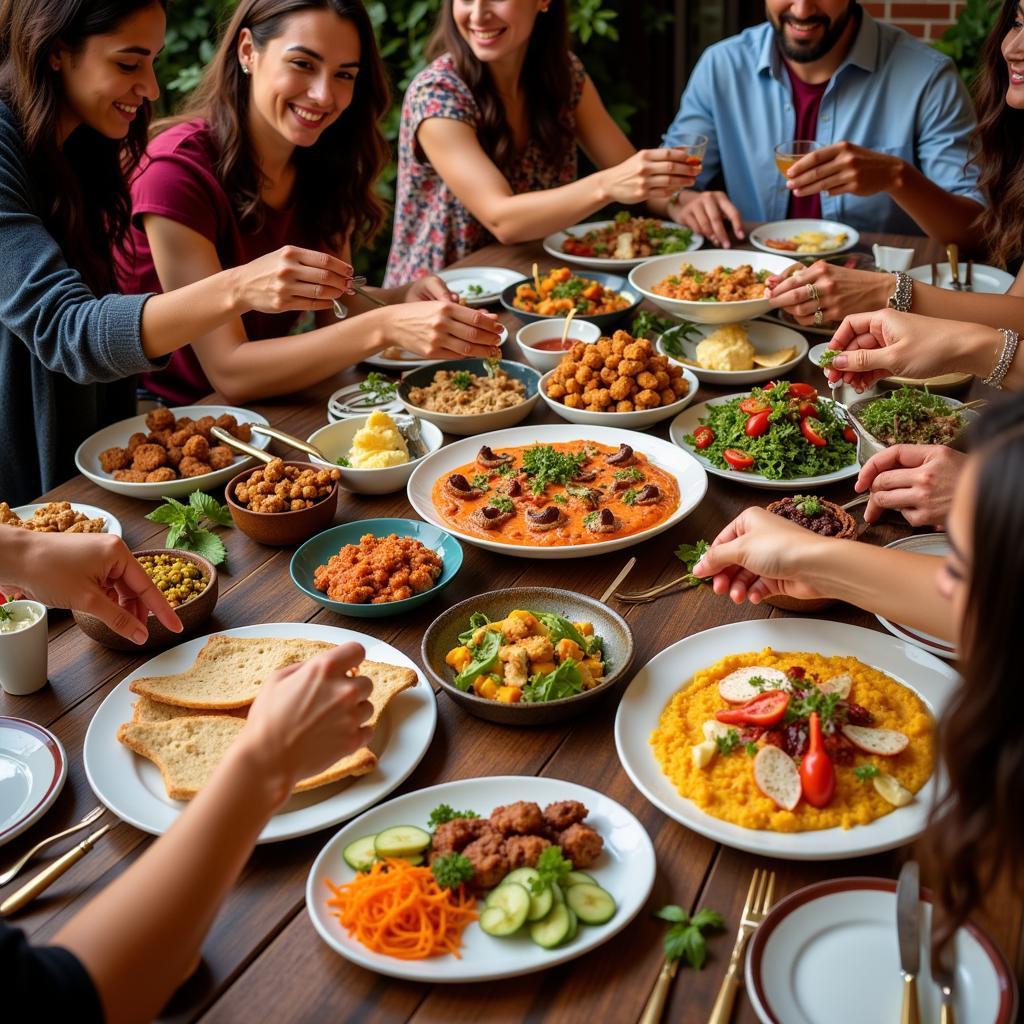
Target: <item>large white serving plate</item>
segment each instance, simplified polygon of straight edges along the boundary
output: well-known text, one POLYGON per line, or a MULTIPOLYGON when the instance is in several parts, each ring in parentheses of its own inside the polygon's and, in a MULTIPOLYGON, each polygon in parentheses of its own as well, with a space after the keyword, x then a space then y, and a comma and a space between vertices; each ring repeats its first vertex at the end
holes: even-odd
POLYGON ((771 308, 768 298, 726 302, 707 302, 680 300, 657 294, 652 290, 655 285, 670 276, 678 273, 683 265, 689 264, 702 272, 711 272, 718 266, 735 267, 750 265, 754 272, 767 271, 775 275, 784 273, 798 263, 788 256, 744 250, 713 249, 658 257, 646 261, 629 273, 629 284, 658 307, 670 314, 700 323, 717 324, 740 322, 762 315, 771 308))
MULTIPOLYGON (((80 472, 99 486, 112 492, 143 500, 160 501, 166 497, 183 498, 195 490, 210 491, 222 486, 254 460, 250 457, 238 455, 230 466, 200 476, 181 478, 159 483, 131 483, 116 480, 102 470, 99 457, 101 452, 113 447, 126 447, 130 436, 136 432, 149 433, 145 414, 120 421, 93 434, 80 445, 75 454, 75 463, 80 472)), ((260 414, 245 409, 221 405, 174 406, 169 410, 178 418, 185 416, 197 420, 205 416, 218 417, 225 414, 232 415, 239 422, 269 426, 269 421, 260 414)), ((256 448, 266 449, 271 438, 253 433, 250 443, 256 448)))
MULTIPOLYGON (((566 230, 553 233, 544 238, 543 245, 546 252, 557 259, 580 266, 597 270, 628 270, 640 265, 648 260, 656 257, 640 257, 629 259, 590 257, 572 255, 563 251, 562 246, 569 236, 581 237, 593 230, 600 230, 615 224, 612 219, 578 224, 566 230)), ((685 252, 690 252, 701 248, 706 238, 698 232, 693 232, 690 243, 685 252)), ((678 229, 684 227, 672 221, 663 220, 659 222, 665 228, 678 229)))
MULTIPOLYGON (((299 638, 338 644, 351 641, 364 645, 367 659, 415 669, 419 684, 395 696, 375 730, 370 746, 380 760, 374 772, 295 795, 268 821, 257 842, 264 843, 299 837, 337 824, 373 805, 402 783, 420 761, 432 738, 436 721, 436 704, 433 690, 414 662, 392 646, 350 629, 306 623, 281 622, 254 625, 220 631, 221 636, 299 638)), ((123 746, 115 737, 120 724, 130 720, 136 695, 129 690, 129 684, 138 677, 181 672, 190 667, 209 637, 201 636, 163 652, 126 676, 108 696, 90 721, 82 753, 88 780, 99 799, 119 817, 143 831, 162 835, 175 821, 187 804, 169 799, 156 765, 123 746)))
POLYGON ((677 524, 694 510, 703 498, 707 488, 707 475, 697 460, 666 441, 635 432, 607 427, 566 424, 542 424, 496 431, 452 443, 426 457, 412 474, 407 489, 409 501, 422 518, 468 543, 491 551, 516 557, 536 559, 566 559, 587 557, 619 550, 647 540, 677 524), (539 444, 582 442, 588 440, 614 447, 626 444, 648 457, 652 464, 672 474, 677 480, 680 492, 680 503, 675 512, 663 522, 637 534, 605 541, 556 547, 516 545, 490 540, 463 532, 443 521, 433 506, 432 488, 438 478, 473 460, 482 445, 487 445, 498 452, 505 448, 539 444))
POLYGON ((28 720, 3 716, 0 720, 0 846, 21 834, 44 815, 60 794, 67 776, 67 756, 61 743, 52 732, 28 720))
POLYGON ((749 241, 760 250, 779 255, 804 258, 811 257, 827 257, 849 250, 858 244, 860 238, 859 231, 844 223, 827 220, 806 218, 795 218, 762 224, 750 232, 749 241), (798 252, 779 249, 766 245, 766 239, 778 240, 787 239, 804 232, 818 232, 833 237, 843 234, 847 236, 843 242, 833 247, 816 252, 798 252))
POLYGON ((636 674, 619 704, 614 728, 616 747, 622 766, 641 792, 668 816, 708 838, 734 848, 773 857, 800 860, 827 860, 871 854, 909 843, 923 831, 939 785, 934 775, 916 795, 913 802, 863 826, 794 833, 749 829, 709 815, 680 793, 663 773, 649 741, 666 705, 677 691, 689 685, 695 673, 714 664, 727 655, 771 648, 780 651, 811 651, 827 656, 852 655, 916 692, 937 719, 960 680, 951 667, 915 647, 872 630, 820 619, 772 618, 723 625, 689 636, 661 652, 636 674))
POLYGON ((795 348, 796 354, 788 361, 776 367, 756 367, 750 370, 727 371, 706 369, 695 365, 697 344, 724 325, 696 325, 699 334, 678 338, 684 357, 691 362, 684 362, 669 354, 665 346, 666 338, 679 333, 678 327, 667 331, 660 336, 656 344, 657 351, 682 365, 702 382, 719 387, 746 386, 784 377, 798 366, 808 351, 808 345, 803 336, 793 329, 761 320, 752 320, 742 324, 757 354, 765 355, 789 348, 795 348))
MULTIPOLYGON (((777 904, 755 932, 749 946, 746 967, 746 989, 758 1018, 765 1024, 854 1024, 899 1020, 904 988, 897 937, 895 882, 884 878, 854 877, 824 881, 798 890, 777 904)), ((1017 992, 1013 976, 996 944, 977 926, 970 922, 956 932, 953 942, 955 1019, 963 1024, 1011 1024, 1016 1018, 1017 992)), ((930 972, 932 905, 930 894, 923 892, 920 908, 920 970, 917 980, 921 1022, 940 1020, 940 992, 930 972)))
MULTIPOLYGON (((975 262, 972 267, 972 276, 971 291, 979 293, 1004 294, 1014 282, 1015 278, 1005 270, 975 262)), ((934 282, 937 287, 952 290, 952 270, 950 262, 936 264, 938 274, 934 282)), ((923 283, 932 284, 932 269, 930 264, 914 267, 908 272, 911 277, 923 283)), ((967 264, 964 260, 958 264, 960 283, 966 282, 967 264)))
MULTIPOLYGON (((120 521, 110 513, 99 507, 77 502, 70 502, 71 509, 85 516, 90 519, 101 518, 105 520, 104 532, 120 537, 124 536, 120 521)), ((45 508, 48 503, 43 502, 28 504, 14 508, 10 510, 23 520, 30 520, 38 509, 45 508)))
POLYGON ((497 776, 451 782, 406 794, 369 811, 336 834, 319 854, 306 880, 306 906, 317 932, 331 948, 360 966, 393 977, 432 983, 491 981, 546 970, 573 959, 608 941, 628 924, 642 908, 653 886, 655 867, 654 847, 642 825, 627 809, 605 795, 577 784, 548 777, 497 776), (541 805, 564 800, 578 800, 588 808, 587 822, 604 838, 604 848, 598 860, 585 870, 616 900, 617 911, 610 921, 600 926, 581 925, 575 940, 549 951, 534 944, 525 933, 507 939, 488 936, 474 921, 463 931, 461 957, 446 956, 408 962, 372 952, 349 936, 326 905, 330 894, 327 878, 337 885, 351 880, 356 873, 343 861, 342 851, 349 842, 400 823, 426 827, 431 810, 443 803, 487 817, 495 807, 522 800, 533 801, 541 805))
MULTIPOLYGON (((707 416, 708 407, 746 396, 743 392, 721 397, 689 407, 672 421, 669 432, 673 442, 694 456, 708 472, 721 478, 748 485, 759 489, 797 491, 824 486, 855 477, 859 474, 860 466, 855 456, 849 465, 833 472, 816 476, 775 479, 770 479, 760 474, 747 471, 721 469, 682 439, 691 434, 700 424, 700 420, 707 416)), ((817 402, 829 404, 830 399, 819 396, 817 402)))

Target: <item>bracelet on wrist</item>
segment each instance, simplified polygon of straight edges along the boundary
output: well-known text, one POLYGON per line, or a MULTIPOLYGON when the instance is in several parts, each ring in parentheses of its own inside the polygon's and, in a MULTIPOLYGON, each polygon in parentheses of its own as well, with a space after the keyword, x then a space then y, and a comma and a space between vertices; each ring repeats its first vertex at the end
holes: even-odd
POLYGON ((1000 389, 1014 359, 1018 347, 1019 339, 1019 333, 1009 328, 997 328, 1003 338, 1003 345, 995 366, 990 375, 983 380, 984 384, 1000 389))
POLYGON ((912 294, 913 280, 908 273, 900 271, 894 273, 895 281, 895 288, 887 303, 888 307, 901 312, 910 312, 912 303, 912 294))

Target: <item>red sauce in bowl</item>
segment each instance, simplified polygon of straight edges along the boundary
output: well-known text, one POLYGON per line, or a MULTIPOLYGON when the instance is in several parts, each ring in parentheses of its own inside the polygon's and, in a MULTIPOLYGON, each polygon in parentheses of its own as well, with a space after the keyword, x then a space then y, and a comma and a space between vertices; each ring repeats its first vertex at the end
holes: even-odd
POLYGON ((538 350, 545 351, 568 351, 574 345, 581 341, 581 339, 568 338, 564 341, 560 338, 545 339, 535 343, 529 344, 528 347, 538 350))

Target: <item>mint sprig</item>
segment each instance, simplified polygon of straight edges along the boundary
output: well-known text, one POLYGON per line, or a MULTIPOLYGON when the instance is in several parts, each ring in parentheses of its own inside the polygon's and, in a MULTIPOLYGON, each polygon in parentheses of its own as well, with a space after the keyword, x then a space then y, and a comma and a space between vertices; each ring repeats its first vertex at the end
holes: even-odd
POLYGON ((720 929, 725 925, 722 916, 713 910, 702 908, 692 918, 678 905, 668 905, 656 912, 655 916, 672 924, 664 939, 665 958, 671 961, 683 959, 693 968, 700 970, 706 961, 706 942, 704 933, 720 929))
POLYGON ((206 558, 213 564, 221 564, 226 558, 226 549, 220 538, 204 526, 204 521, 211 526, 232 526, 230 510, 208 494, 198 490, 191 493, 187 505, 171 497, 164 497, 165 504, 159 506, 146 516, 148 520, 169 526, 165 542, 166 547, 192 551, 206 558))

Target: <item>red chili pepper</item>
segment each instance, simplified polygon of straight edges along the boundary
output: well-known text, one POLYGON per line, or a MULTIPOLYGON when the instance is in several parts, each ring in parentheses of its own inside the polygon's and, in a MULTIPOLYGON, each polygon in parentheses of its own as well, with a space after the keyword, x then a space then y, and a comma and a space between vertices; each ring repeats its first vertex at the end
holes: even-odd
POLYGON ((852 427, 848 426, 843 428, 843 437, 845 441, 854 444, 857 442, 857 437, 856 433, 852 427))
POLYGON ((747 470, 753 467, 755 463, 754 458, 742 450, 734 448, 728 448, 723 451, 723 459, 733 468, 739 470, 747 470))
POLYGON ((711 427, 705 426, 700 426, 693 433, 696 449, 701 450, 708 448, 713 442, 715 438, 715 434, 711 427))
POLYGON ((818 712, 812 712, 809 721, 810 730, 808 751, 801 760, 799 770, 803 796, 811 805, 820 808, 826 806, 833 798, 836 786, 835 771, 831 760, 825 751, 818 712))
POLYGON ((816 419, 812 417, 801 419, 801 432, 807 441, 812 445, 821 447, 827 445, 827 440, 819 434, 816 428, 820 426, 820 422, 816 419))
POLYGON ((812 385, 800 382, 796 382, 789 385, 788 396, 790 398, 816 400, 818 396, 817 390, 812 385))
POLYGON ((790 696, 785 690, 773 690, 764 692, 751 700, 735 708, 726 709, 716 713, 716 719, 726 724, 758 726, 764 728, 771 728, 781 721, 789 704, 790 696))
POLYGON ((770 411, 771 406, 754 397, 749 397, 739 402, 739 409, 750 416, 761 412, 770 411))
POLYGON ((746 422, 744 430, 746 435, 752 438, 759 437, 766 433, 769 428, 769 421, 770 413, 766 411, 762 411, 749 416, 746 422))

